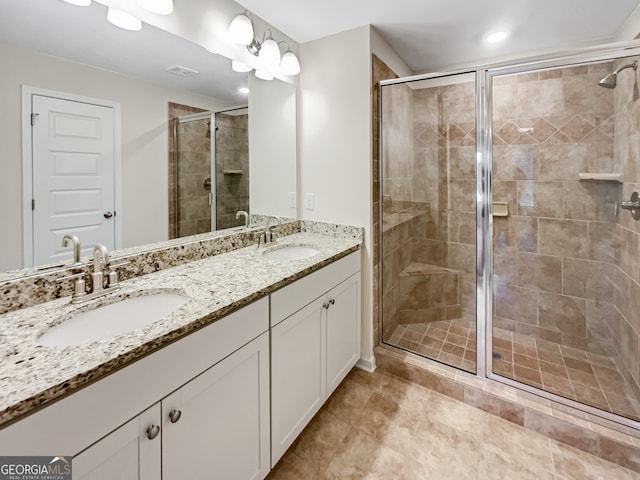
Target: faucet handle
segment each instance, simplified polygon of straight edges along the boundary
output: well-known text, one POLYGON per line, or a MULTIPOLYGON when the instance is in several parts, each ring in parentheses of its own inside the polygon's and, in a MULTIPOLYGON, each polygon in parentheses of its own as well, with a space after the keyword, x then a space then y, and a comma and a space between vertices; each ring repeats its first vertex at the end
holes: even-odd
POLYGON ((108 283, 108 287, 114 287, 119 285, 118 275, 116 270, 121 267, 129 264, 132 262, 124 260, 116 263, 109 264, 108 269, 107 279, 108 283))
POLYGON ((59 278, 55 281, 60 282, 68 280, 75 279, 74 286, 74 291, 72 297, 72 302, 76 302, 82 297, 86 294, 86 283, 84 279, 86 271, 81 271, 81 272, 59 278))

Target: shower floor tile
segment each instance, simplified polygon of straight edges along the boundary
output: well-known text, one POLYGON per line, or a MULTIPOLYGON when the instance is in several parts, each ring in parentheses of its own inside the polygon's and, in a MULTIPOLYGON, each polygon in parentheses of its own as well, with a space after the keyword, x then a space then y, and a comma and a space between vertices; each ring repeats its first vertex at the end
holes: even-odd
MULTIPOLYGON (((596 408, 640 421, 640 403, 610 357, 514 333, 507 330, 495 328, 493 340, 493 372, 500 375, 596 408)), ((476 337, 475 322, 468 319, 451 320, 398 326, 386 343, 420 354, 451 366, 475 373, 476 369, 476 337)))
POLYGON ((448 480, 534 479, 538 480, 601 479, 631 480, 640 478, 639 474, 551 439, 431 390, 378 371, 372 374, 354 369, 301 434, 268 476, 267 480, 337 480, 344 479, 415 480, 423 479, 448 480))

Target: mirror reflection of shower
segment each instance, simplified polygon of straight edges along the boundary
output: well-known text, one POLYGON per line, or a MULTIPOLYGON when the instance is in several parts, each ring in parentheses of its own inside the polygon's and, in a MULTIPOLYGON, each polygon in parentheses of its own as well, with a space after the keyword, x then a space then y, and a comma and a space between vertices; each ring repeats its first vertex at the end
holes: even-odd
POLYGON ((617 84, 617 77, 620 72, 626 69, 631 68, 636 72, 638 68, 638 62, 634 61, 633 63, 627 64, 610 73, 598 82, 599 86, 610 89, 614 89, 617 84))
POLYGON ((170 123, 172 143, 169 178, 169 238, 176 238, 233 227, 239 224, 234 217, 238 210, 249 210, 248 133, 248 110, 245 106, 218 112, 206 111, 173 116, 170 123))

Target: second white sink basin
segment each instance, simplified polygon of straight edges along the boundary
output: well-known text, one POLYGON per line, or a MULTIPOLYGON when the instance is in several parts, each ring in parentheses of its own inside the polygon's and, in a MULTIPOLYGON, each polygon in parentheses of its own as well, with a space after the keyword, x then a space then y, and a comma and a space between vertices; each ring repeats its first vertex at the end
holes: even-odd
POLYGON ((310 246, 294 245, 288 245, 284 246, 280 246, 263 252, 262 257, 269 260, 288 261, 305 259, 320 253, 320 250, 310 246))
POLYGON ((38 340, 39 345, 53 347, 61 347, 78 345, 112 337, 143 327, 162 319, 188 302, 188 298, 178 294, 161 292, 124 299, 118 302, 80 313, 47 330, 38 340))

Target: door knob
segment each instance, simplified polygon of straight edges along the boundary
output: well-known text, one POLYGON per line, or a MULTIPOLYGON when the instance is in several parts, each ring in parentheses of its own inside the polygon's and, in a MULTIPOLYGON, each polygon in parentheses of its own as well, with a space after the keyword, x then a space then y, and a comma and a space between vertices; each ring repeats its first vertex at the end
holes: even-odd
POLYGON ((113 217, 115 215, 112 212, 108 211, 103 214, 104 216, 104 218, 108 219, 113 217))

